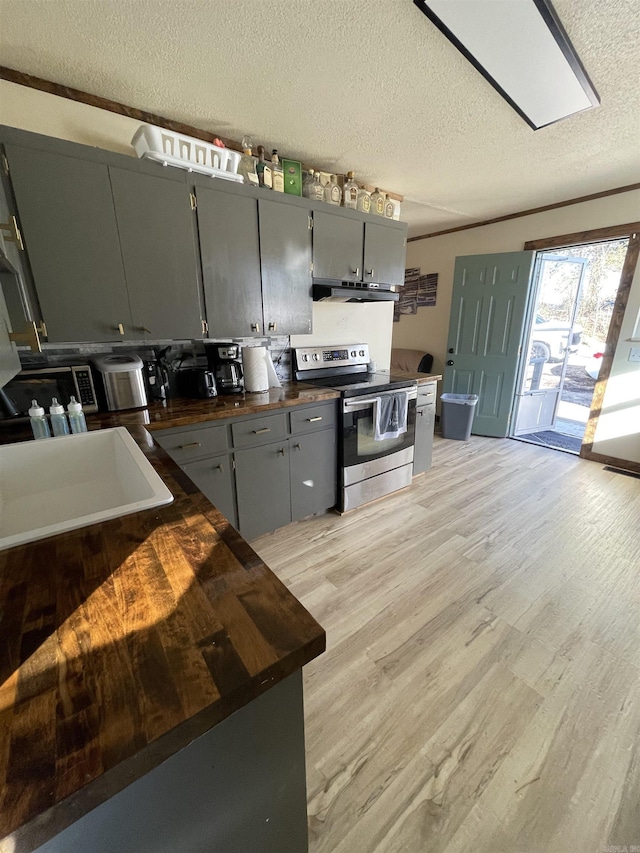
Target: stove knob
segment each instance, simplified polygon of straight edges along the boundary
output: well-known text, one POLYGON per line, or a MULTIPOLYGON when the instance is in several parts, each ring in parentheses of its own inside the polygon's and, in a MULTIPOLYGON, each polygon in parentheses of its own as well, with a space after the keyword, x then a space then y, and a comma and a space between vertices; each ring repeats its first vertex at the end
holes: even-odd
POLYGON ((352 358, 355 358, 357 354, 355 350, 352 350, 350 354, 352 358))
POLYGON ((360 357, 364 357, 365 355, 365 351, 360 349, 359 354, 360 357))
POLYGON ((308 361, 308 356, 307 354, 303 354, 302 357, 302 361, 304 362, 308 361))
POLYGON ((319 355, 316 353, 314 353, 312 357, 314 361, 318 361, 319 359, 319 355))

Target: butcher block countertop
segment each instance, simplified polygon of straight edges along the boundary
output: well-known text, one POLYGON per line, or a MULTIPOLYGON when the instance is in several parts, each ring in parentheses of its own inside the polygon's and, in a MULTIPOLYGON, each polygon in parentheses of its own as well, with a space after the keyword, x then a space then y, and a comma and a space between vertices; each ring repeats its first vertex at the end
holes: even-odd
POLYGON ((0 840, 0 850, 31 851, 324 651, 325 631, 223 517, 158 446, 146 428, 166 427, 330 399, 337 394, 323 389, 292 387, 257 395, 151 405, 147 410, 88 417, 90 428, 125 424, 175 497, 172 504, 0 552, 0 840))

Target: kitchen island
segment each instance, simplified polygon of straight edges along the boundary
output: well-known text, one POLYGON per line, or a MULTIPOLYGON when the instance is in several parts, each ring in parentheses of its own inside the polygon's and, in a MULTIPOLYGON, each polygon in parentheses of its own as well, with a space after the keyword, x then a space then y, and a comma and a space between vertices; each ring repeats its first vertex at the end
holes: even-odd
POLYGON ((89 428, 125 425, 175 496, 172 504, 0 552, 0 852, 81 850, 85 853, 175 850, 245 850, 252 849, 301 851, 307 848, 301 668, 325 649, 325 632, 226 520, 158 446, 149 430, 274 408, 288 407, 335 398, 336 392, 293 385, 289 388, 210 401, 180 401, 139 411, 89 416, 89 428))

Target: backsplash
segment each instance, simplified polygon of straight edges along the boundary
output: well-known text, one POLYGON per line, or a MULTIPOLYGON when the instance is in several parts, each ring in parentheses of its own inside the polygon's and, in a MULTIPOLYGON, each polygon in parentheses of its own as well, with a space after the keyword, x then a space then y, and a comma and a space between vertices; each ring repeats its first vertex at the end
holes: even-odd
MULTIPOLYGON (((43 344, 43 351, 35 354, 26 348, 18 348, 21 364, 24 369, 35 369, 43 367, 75 365, 85 363, 97 356, 112 353, 136 353, 143 359, 152 359, 158 351, 170 347, 167 358, 174 367, 207 366, 203 340, 187 340, 183 341, 159 340, 160 341, 96 343, 81 342, 50 344, 43 344)), ((268 347, 278 378, 283 382, 291 379, 291 359, 290 338, 286 336, 207 339, 207 343, 217 340, 230 340, 241 345, 259 345, 268 347)))

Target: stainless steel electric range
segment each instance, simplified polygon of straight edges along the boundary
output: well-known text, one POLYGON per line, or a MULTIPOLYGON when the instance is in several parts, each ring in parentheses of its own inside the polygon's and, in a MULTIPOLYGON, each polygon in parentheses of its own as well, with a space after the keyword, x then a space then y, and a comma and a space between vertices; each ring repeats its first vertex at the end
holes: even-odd
POLYGON ((333 388, 341 392, 341 414, 339 428, 339 510, 346 511, 396 491, 412 483, 417 389, 415 380, 404 379, 384 372, 369 372, 369 348, 367 344, 346 344, 315 347, 296 348, 293 353, 294 376, 297 380, 333 388), (406 428, 399 435, 388 438, 376 438, 376 424, 377 408, 385 404, 384 398, 392 395, 399 403, 406 394, 406 428))

